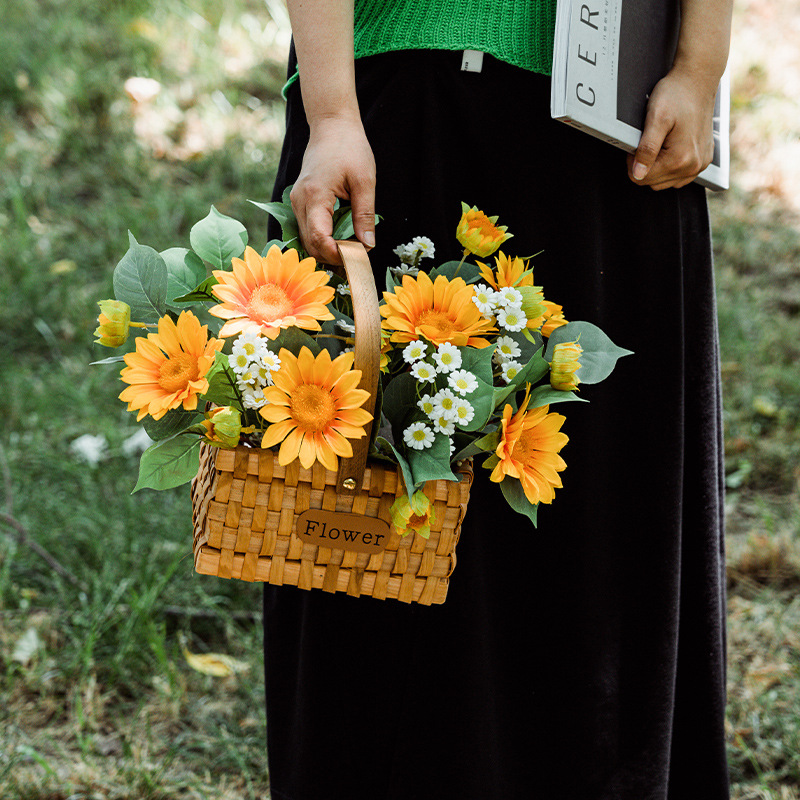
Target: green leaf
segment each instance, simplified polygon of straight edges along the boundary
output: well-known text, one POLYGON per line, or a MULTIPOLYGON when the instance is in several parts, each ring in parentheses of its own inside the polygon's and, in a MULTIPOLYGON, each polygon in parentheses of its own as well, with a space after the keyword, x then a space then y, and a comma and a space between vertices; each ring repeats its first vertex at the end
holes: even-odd
POLYGON ((386 292, 393 292, 395 288, 399 285, 392 272, 390 267, 387 267, 386 272, 386 292))
POLYGON ((394 378, 384 387, 382 411, 391 424, 396 441, 402 441, 402 432, 406 426, 407 419, 417 411, 416 381, 410 373, 404 372, 394 378))
POLYGON ((282 241, 277 239, 274 239, 267 242, 261 253, 262 257, 265 257, 269 251, 273 246, 277 246, 282 252, 286 244, 282 241))
POLYGON ((267 342, 267 346, 270 351, 275 353, 279 353, 281 348, 285 348, 297 356, 303 347, 308 347, 315 356, 321 352, 322 346, 311 336, 299 328, 295 326, 283 329, 275 339, 267 342))
POLYGON ((458 426, 467 431, 478 431, 483 429, 494 410, 493 393, 492 360, 494 348, 490 346, 482 349, 471 347, 458 347, 462 357, 462 364, 461 368, 474 374, 478 383, 478 388, 465 397, 472 405, 475 411, 472 421, 465 426, 458 426))
POLYGON ((453 473, 450 464, 450 438, 442 434, 436 434, 432 446, 422 450, 408 449, 408 460, 416 488, 431 480, 458 480, 457 476, 453 473))
POLYGON ((203 395, 203 399, 219 406, 226 406, 235 405, 239 407, 239 398, 234 387, 235 379, 233 372, 229 367, 227 355, 218 352, 215 357, 215 361, 206 376, 209 383, 209 388, 203 395))
POLYGON ((207 272, 205 264, 194 252, 185 248, 174 247, 160 253, 165 262, 168 278, 166 301, 169 305, 175 304, 177 298, 182 297, 194 291, 196 287, 207 279, 207 272))
POLYGON ((517 479, 507 476, 498 484, 504 497, 511 508, 519 513, 528 517, 536 528, 537 526, 537 520, 538 504, 531 504, 528 500, 524 493, 521 482, 517 479))
POLYGON ((185 295, 175 297, 172 302, 177 303, 209 302, 207 301, 219 302, 219 299, 211 292, 211 288, 219 282, 214 276, 209 276, 198 285, 191 291, 185 295))
POLYGON ((333 217, 333 238, 337 240, 347 240, 355 235, 352 218, 352 209, 348 207, 336 212, 333 217))
POLYGON ((502 387, 494 389, 493 398, 494 408, 498 408, 511 394, 516 392, 523 388, 525 383, 529 383, 534 384, 546 375, 549 371, 549 364, 542 356, 543 347, 540 347, 506 387, 502 387))
POLYGON ((166 264, 160 254, 152 248, 138 244, 133 236, 129 233, 130 241, 129 249, 114 269, 113 280, 114 293, 117 299, 128 304, 131 308, 131 319, 138 322, 154 323, 166 313, 166 302, 168 279, 166 264))
POLYGON ((190 240, 192 248, 198 256, 212 265, 215 269, 230 269, 232 258, 241 256, 248 242, 247 231, 242 223, 232 218, 222 214, 212 205, 209 213, 205 218, 194 225, 190 232, 190 240))
POLYGON ((145 431, 152 440, 158 441, 170 438, 186 430, 194 424, 202 416, 196 411, 187 411, 181 408, 170 409, 160 420, 154 420, 151 416, 144 417, 143 424, 145 431))
POLYGON ((119 355, 106 358, 101 360, 90 362, 89 366, 96 365, 103 365, 110 364, 119 363, 124 361, 124 355, 119 355))
POLYGON ((462 263, 458 261, 449 261, 444 263, 433 269, 429 272, 431 279, 435 279, 436 276, 443 275, 451 280, 455 277, 459 277, 463 279, 468 283, 476 282, 480 277, 479 267, 474 264, 466 262, 462 263))
MULTIPOLYGON (((296 218, 290 202, 288 202, 288 196, 285 191, 284 196, 284 203, 273 202, 263 203, 250 200, 248 202, 265 211, 276 219, 281 226, 282 236, 283 241, 289 246, 290 241, 299 237, 299 230, 296 218)), ((289 192, 291 187, 286 187, 289 192)))
POLYGON ((376 446, 383 450, 390 449, 400 467, 407 493, 412 494, 415 488, 414 481, 410 466, 405 457, 395 448, 393 444, 383 437, 376 438, 376 446))
POLYGON ((541 385, 532 391, 530 397, 529 408, 536 408, 557 403, 573 401, 584 402, 589 402, 578 396, 573 392, 554 389, 548 385, 541 385))
POLYGON ((577 341, 584 350, 579 359, 580 367, 577 374, 582 384, 595 384, 605 379, 613 370, 618 359, 623 356, 632 354, 632 351, 616 346, 600 328, 588 322, 576 321, 557 328, 551 333, 544 358, 548 362, 552 361, 555 344, 577 341))
POLYGON ((132 493, 144 488, 160 490, 173 488, 189 482, 197 473, 199 466, 200 437, 178 435, 171 438, 157 442, 144 451, 141 458, 137 483, 132 493))

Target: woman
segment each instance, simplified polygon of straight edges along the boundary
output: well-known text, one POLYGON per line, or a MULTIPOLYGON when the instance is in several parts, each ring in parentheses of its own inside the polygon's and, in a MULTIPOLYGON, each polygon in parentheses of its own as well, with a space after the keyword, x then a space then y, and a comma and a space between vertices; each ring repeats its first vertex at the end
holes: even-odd
POLYGON ((293 182, 292 201, 306 250, 323 262, 338 263, 330 227, 335 197, 351 201, 357 237, 370 249, 377 277, 396 262, 391 249, 421 234, 435 241, 437 261, 459 256, 454 234, 462 200, 500 218, 514 235, 506 251, 521 256, 544 250, 532 263, 537 284, 573 318, 592 321, 635 355, 622 360, 609 380, 582 393, 591 402, 567 408, 564 485, 552 506, 540 509, 538 530, 509 508, 479 468, 459 548, 459 561, 445 605, 430 608, 266 587, 265 644, 270 775, 274 800, 346 800, 562 798, 566 800, 724 800, 728 795, 724 740, 724 583, 720 401, 710 242, 704 190, 691 181, 711 161, 713 98, 727 58, 732 0, 683 0, 681 32, 674 67, 652 92, 640 148, 627 160, 612 148, 549 118, 548 66, 555 2, 359 0, 355 9, 345 1, 289 0, 300 79, 287 90, 287 133, 275 194, 293 182), (460 70, 464 48, 488 50, 480 73, 460 70), (376 239, 374 212, 382 216, 376 239))

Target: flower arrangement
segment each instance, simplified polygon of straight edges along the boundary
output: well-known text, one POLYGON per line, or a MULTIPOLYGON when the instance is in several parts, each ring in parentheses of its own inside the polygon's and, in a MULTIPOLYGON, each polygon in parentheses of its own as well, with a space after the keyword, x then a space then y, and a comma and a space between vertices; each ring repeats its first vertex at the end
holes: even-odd
MULTIPOLYGON (((255 203, 280 221, 283 240, 270 242, 259 252, 251 246, 244 225, 214 209, 190 230, 191 249, 174 247, 160 253, 134 240, 114 271, 115 300, 101 300, 97 343, 117 348, 136 335, 130 352, 94 363, 125 363, 119 375, 126 385, 120 395, 154 442, 142 455, 136 488, 168 489, 191 480, 197 471, 200 442, 227 448, 239 445, 276 449, 280 465, 297 460, 304 469, 319 461, 327 470, 337 471, 339 459, 352 456, 352 441, 370 435, 370 458, 398 464, 406 491, 392 506, 392 520, 399 533, 430 531, 432 505, 421 488, 430 480, 457 480, 453 466, 467 458, 481 458, 511 507, 535 521, 539 503, 551 504, 566 464, 559 453, 569 439, 561 430, 566 417, 549 409, 557 403, 580 400, 578 386, 602 381, 628 351, 614 345, 602 331, 588 322, 567 322, 562 307, 546 299, 527 260, 498 251, 512 235, 492 217, 464 203, 455 234, 464 251, 461 259, 425 269, 423 265, 435 257, 435 244, 422 235, 394 249, 400 263, 386 269, 386 286, 379 307, 382 320, 381 378, 374 416, 362 407, 370 394, 358 387, 362 372, 353 368, 355 327, 347 280, 320 266, 302 250, 287 191, 281 202, 255 203)), ((336 207, 333 236, 342 240, 354 236, 350 209, 336 207)))

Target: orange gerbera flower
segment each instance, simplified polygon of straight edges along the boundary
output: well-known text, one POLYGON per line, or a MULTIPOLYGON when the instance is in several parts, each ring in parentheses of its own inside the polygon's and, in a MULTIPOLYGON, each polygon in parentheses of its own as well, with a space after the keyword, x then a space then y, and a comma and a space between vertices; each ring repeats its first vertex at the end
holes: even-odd
POLYGON ((362 371, 353 369, 354 353, 345 353, 332 360, 329 352, 324 348, 316 358, 307 347, 303 347, 297 357, 283 347, 280 352, 281 368, 273 374, 274 385, 263 389, 268 404, 259 409, 259 414, 271 424, 265 431, 261 445, 266 448, 281 443, 277 459, 282 466, 298 458, 302 467, 309 468, 317 460, 332 472, 338 468, 337 456, 352 457, 352 447, 348 439, 356 439, 365 436, 365 427, 372 419, 372 414, 360 407, 369 397, 369 392, 356 388, 361 379, 362 371))
POLYGON ((495 257, 496 269, 494 273, 488 265, 478 262, 480 274, 487 284, 496 290, 505 287, 533 286, 533 273, 522 276, 527 267, 526 263, 519 257, 510 258, 501 252, 495 257))
POLYGON ((283 252, 274 244, 263 258, 251 247, 245 248, 244 259, 232 258, 232 272, 217 270, 213 272, 219 283, 212 287, 212 292, 223 302, 209 310, 212 315, 227 320, 220 331, 220 336, 229 337, 250 329, 275 340, 281 328, 295 326, 316 331, 320 330, 318 320, 330 320, 334 318, 325 305, 333 299, 334 291, 328 284, 328 274, 315 268, 316 263, 312 257, 300 261, 297 251, 290 248, 283 252))
POLYGON ((457 227, 456 238, 466 251, 481 257, 487 257, 497 250, 501 245, 513 235, 507 233, 507 226, 496 226, 498 216, 489 217, 475 207, 470 207, 462 202, 462 214, 457 227))
POLYGON ((205 377, 214 361, 216 351, 222 348, 224 341, 208 337, 207 325, 203 327, 191 311, 182 311, 176 323, 167 315, 158 321, 158 332, 136 339, 136 351, 123 356, 127 366, 121 370, 121 379, 130 385, 118 397, 128 403, 128 411, 138 410, 137 422, 149 413, 157 421, 169 411, 182 405, 185 410, 196 410, 198 396, 208 391, 209 384, 205 377))
POLYGON ((548 413, 548 405, 527 412, 530 389, 529 385, 525 398, 518 411, 512 417, 512 406, 507 404, 504 408, 501 424, 501 438, 495 452, 499 459, 490 476, 492 481, 501 482, 507 475, 520 480, 526 497, 532 504, 552 502, 555 494, 554 489, 563 487, 558 472, 567 467, 558 453, 568 440, 567 436, 559 431, 566 417, 555 413, 548 413))
POLYGON ((481 337, 497 330, 490 319, 482 315, 472 301, 474 289, 461 278, 451 280, 440 274, 433 282, 425 272, 421 272, 415 277, 403 275, 402 286, 396 286, 393 292, 383 292, 385 304, 380 306, 380 312, 385 318, 382 324, 384 329, 392 331, 391 340, 395 342, 409 342, 424 338, 436 344, 448 342, 458 346, 488 347, 489 341, 481 337))

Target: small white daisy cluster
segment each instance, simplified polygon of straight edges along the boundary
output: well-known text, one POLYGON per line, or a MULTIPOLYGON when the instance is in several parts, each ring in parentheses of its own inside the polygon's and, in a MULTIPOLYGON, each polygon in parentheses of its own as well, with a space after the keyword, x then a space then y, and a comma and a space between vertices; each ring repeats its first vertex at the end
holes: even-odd
POLYGON ((493 357, 493 361, 501 370, 501 376, 506 384, 510 383, 524 366, 517 359, 521 354, 521 350, 519 345, 511 336, 499 336, 496 342, 496 347, 493 357))
MULTIPOLYGON (((420 450, 428 448, 433 444, 436 432, 450 437, 457 427, 465 427, 474 418, 474 407, 465 397, 479 388, 475 374, 461 368, 462 360, 459 350, 451 343, 442 343, 431 353, 431 361, 427 360, 429 345, 423 341, 413 341, 403 349, 403 358, 412 365, 411 373, 419 383, 434 383, 438 375, 446 375, 448 386, 440 389, 433 394, 423 394, 416 405, 427 416, 429 422, 414 422, 404 430, 404 440, 407 446, 420 450)), ((455 448, 450 442, 451 454, 455 448)))
POLYGON ((272 373, 278 370, 281 364, 280 358, 267 348, 267 340, 256 333, 245 332, 234 340, 231 354, 228 358, 229 365, 236 375, 237 386, 242 395, 243 406, 248 409, 257 409, 265 405, 264 388, 273 384, 272 373))
POLYGON ((528 319, 522 307, 523 301, 522 293, 514 287, 505 287, 495 290, 483 283, 475 285, 474 290, 473 302, 481 313, 486 316, 496 316, 497 322, 500 327, 511 332, 519 332, 527 326, 528 319))
POLYGON ((418 236, 413 239, 410 243, 399 246, 392 251, 399 257, 401 264, 398 266, 390 268, 393 273, 399 275, 409 274, 410 275, 417 275, 419 271, 419 263, 424 257, 433 258, 435 250, 433 242, 429 238, 418 236))

